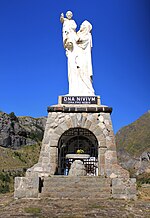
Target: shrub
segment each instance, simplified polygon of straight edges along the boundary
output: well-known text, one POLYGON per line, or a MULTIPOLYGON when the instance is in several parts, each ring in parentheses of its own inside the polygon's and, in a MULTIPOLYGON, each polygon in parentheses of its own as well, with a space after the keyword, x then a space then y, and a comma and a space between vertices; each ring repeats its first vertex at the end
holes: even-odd
POLYGON ((11 112, 9 115, 11 121, 15 121, 18 122, 18 118, 16 116, 14 112, 11 112))
POLYGON ((8 184, 2 184, 4 185, 0 185, 0 193, 4 193, 2 194, 9 192, 10 191, 9 186, 8 184))

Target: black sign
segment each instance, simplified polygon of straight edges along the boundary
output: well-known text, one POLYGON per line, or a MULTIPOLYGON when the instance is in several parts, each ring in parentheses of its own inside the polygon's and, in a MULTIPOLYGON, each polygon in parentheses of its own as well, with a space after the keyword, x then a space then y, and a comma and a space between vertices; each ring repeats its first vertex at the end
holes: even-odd
POLYGON ((97 97, 95 96, 62 96, 62 104, 97 104, 97 97))

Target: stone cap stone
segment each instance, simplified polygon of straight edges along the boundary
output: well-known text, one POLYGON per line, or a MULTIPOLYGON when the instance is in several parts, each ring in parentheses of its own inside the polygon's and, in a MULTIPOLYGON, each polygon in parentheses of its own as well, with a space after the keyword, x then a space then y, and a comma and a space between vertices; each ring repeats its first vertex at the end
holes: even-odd
POLYGON ((66 159, 77 159, 75 160, 80 159, 78 160, 83 159, 89 159, 90 157, 90 155, 88 154, 67 154, 66 157, 66 159))
POLYGON ((80 113, 84 112, 87 113, 85 112, 90 113, 99 113, 97 112, 111 113, 112 111, 112 107, 102 106, 90 106, 92 105, 86 106, 76 106, 78 105, 74 106, 69 106, 71 105, 65 106, 59 105, 55 105, 53 106, 48 106, 47 111, 49 112, 47 113, 52 112, 57 112, 72 113, 80 113))

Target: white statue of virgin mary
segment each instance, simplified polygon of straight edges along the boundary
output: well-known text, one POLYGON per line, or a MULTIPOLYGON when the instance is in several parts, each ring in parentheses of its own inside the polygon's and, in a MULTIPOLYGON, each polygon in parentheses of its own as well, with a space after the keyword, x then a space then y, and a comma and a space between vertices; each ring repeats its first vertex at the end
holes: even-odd
POLYGON ((94 96, 94 90, 92 84, 92 74, 93 76, 92 69, 91 53, 92 43, 92 36, 91 34, 92 26, 88 21, 84 21, 80 26, 80 30, 76 33, 76 23, 72 19, 72 12, 68 11, 65 15, 69 18, 64 18, 62 13, 60 19, 63 24, 63 42, 67 57, 68 57, 68 70, 69 92, 68 96, 94 96), (68 16, 68 14, 71 15, 71 16, 68 16))

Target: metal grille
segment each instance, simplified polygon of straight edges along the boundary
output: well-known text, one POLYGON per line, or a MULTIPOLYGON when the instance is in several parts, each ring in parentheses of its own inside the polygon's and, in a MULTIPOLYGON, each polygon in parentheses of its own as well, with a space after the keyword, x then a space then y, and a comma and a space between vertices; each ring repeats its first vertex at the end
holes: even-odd
POLYGON ((95 136, 92 132, 87 129, 79 128, 71 128, 62 135, 58 143, 58 174, 67 175, 71 165, 72 161, 71 159, 67 160, 65 159, 66 154, 75 154, 78 149, 81 149, 85 151, 83 152, 90 155, 90 159, 85 160, 84 163, 86 168, 87 174, 88 175, 97 175, 97 171, 98 167, 97 166, 98 148, 98 144, 97 140, 95 136))

